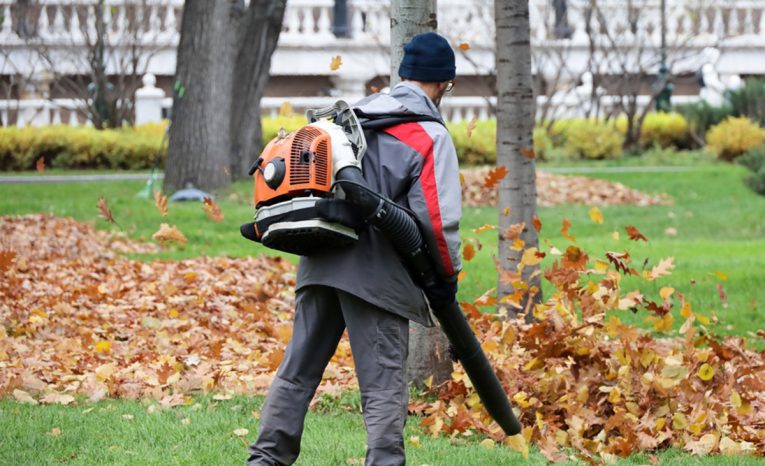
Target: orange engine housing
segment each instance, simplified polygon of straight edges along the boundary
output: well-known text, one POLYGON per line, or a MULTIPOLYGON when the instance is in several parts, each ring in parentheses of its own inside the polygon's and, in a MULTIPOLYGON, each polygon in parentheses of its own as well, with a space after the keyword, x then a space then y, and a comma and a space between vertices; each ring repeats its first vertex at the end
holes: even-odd
POLYGON ((254 173, 254 200, 256 208, 300 196, 311 195, 325 197, 330 194, 332 168, 330 135, 323 129, 308 125, 282 138, 278 137, 268 143, 257 162, 258 168, 254 173), (273 174, 267 167, 270 163, 275 167, 277 179, 266 180, 266 173, 273 174))

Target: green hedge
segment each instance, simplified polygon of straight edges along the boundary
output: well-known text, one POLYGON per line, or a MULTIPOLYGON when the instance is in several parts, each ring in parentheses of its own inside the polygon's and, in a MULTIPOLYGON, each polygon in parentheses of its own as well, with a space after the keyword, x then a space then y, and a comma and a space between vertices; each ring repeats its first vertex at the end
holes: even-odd
MULTIPOLYGON (((158 155, 158 165, 163 167, 167 149, 160 148, 167 123, 155 123, 133 128, 98 130, 86 127, 59 126, 16 128, 0 128, 0 170, 34 170, 36 160, 43 156, 48 167, 63 168, 99 168, 130 169, 151 168, 158 155)), ((623 121, 607 122, 590 119, 569 119, 555 122, 549 129, 538 127, 534 130, 533 145, 539 160, 581 159, 611 159, 620 157, 624 131, 623 121)), ((467 121, 448 124, 461 164, 493 164, 496 160, 496 148, 495 144, 496 120, 477 121, 469 136, 467 121)), ((643 148, 660 147, 688 147, 690 135, 686 121, 679 113, 665 114, 648 114, 644 124, 645 131, 640 141, 643 148)), ((282 116, 263 119, 263 140, 267 142, 276 136, 280 128, 292 131, 306 124, 303 116, 282 116)))
POLYGON ((159 163, 163 166, 165 153, 160 153, 163 129, 160 124, 134 128, 98 130, 87 127, 56 126, 19 128, 13 127, 0 128, 0 170, 23 170, 34 169, 37 160, 42 156, 47 167, 80 169, 87 168, 137 169, 151 167, 156 157, 160 157, 159 163))

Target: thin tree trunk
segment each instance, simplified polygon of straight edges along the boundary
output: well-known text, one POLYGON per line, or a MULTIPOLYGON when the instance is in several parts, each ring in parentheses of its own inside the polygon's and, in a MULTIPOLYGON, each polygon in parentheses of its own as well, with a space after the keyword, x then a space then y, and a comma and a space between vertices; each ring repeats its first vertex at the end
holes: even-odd
MULTIPOLYGON (((495 1, 497 84, 497 165, 506 167, 510 172, 502 181, 499 187, 499 257, 502 270, 511 274, 517 272, 523 252, 510 249, 514 241, 505 235, 511 225, 523 223, 524 227, 520 237, 525 243, 523 250, 538 246, 538 233, 533 225, 533 220, 536 214, 536 179, 532 135, 535 119, 535 106, 532 83, 528 0, 495 1)), ((531 310, 534 302, 540 300, 540 278, 533 273, 538 267, 522 266, 521 277, 529 287, 521 302, 524 309, 531 310)), ((516 291, 501 272, 498 287, 498 301, 516 291)), ((509 308, 510 313, 515 314, 517 309, 509 308)))
POLYGON ((190 184, 199 189, 210 190, 224 188, 230 184, 229 154, 230 140, 230 112, 233 78, 231 71, 236 51, 232 36, 235 32, 234 0, 219 1, 187 0, 184 7, 177 63, 176 80, 181 90, 174 98, 168 157, 164 182, 164 191, 171 192, 183 188, 190 184))
POLYGON ((245 176, 250 165, 257 157, 262 145, 262 130, 260 116, 260 102, 268 80, 272 54, 276 47, 283 20, 287 0, 251 0, 246 16, 242 20, 240 37, 237 44, 238 54, 234 69, 233 97, 231 111, 231 156, 230 167, 232 177, 236 179, 245 176))
MULTIPOLYGON (((410 321, 409 352, 407 363, 407 380, 421 387, 431 375, 433 384, 438 384, 450 378, 453 367, 448 352, 448 341, 439 327, 427 328, 410 321)), ((437 29, 436 0, 393 0, 391 7, 391 64, 390 87, 395 86, 400 80, 398 73, 398 68, 404 54, 403 47, 413 36, 419 33, 435 31, 437 29)))

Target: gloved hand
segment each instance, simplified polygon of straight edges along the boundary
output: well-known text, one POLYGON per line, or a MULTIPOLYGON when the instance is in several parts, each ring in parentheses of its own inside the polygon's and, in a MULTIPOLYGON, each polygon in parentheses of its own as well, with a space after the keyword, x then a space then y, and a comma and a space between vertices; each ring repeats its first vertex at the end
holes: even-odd
POLYGON ((458 288, 456 279, 452 280, 446 281, 441 281, 435 285, 423 288, 423 290, 427 298, 432 310, 442 309, 450 305, 456 301, 456 295, 458 288))

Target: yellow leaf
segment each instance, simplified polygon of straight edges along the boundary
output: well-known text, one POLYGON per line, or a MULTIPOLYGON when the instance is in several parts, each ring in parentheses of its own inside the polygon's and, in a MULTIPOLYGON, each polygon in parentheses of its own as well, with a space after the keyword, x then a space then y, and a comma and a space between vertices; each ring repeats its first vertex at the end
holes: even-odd
POLYGON ((618 241, 620 238, 620 233, 617 231, 613 231, 611 235, 613 240, 618 241))
POLYGON ((234 435, 235 435, 238 437, 244 437, 249 434, 249 430, 245 428, 238 428, 233 431, 234 435))
POLYGON ((285 101, 280 105, 279 112, 279 116, 287 117, 291 117, 293 114, 293 109, 291 104, 289 101, 285 101))
POLYGON ((421 443, 420 438, 419 436, 410 436, 409 438, 409 442, 412 447, 416 448, 420 448, 422 447, 421 443))
POLYGON ((336 56, 332 57, 330 65, 330 70, 335 71, 339 69, 341 67, 342 63, 342 57, 338 55, 339 56, 336 56))
POLYGON ((480 442, 480 445, 484 447, 485 448, 491 449, 495 447, 495 443, 493 439, 487 438, 480 442))
POLYGON ((37 405, 38 401, 33 398, 30 394, 25 391, 17 389, 14 389, 13 394, 14 398, 20 403, 23 403, 37 405))
POLYGON ((602 213, 598 207, 592 207, 589 211, 589 215, 592 220, 597 224, 601 224, 604 222, 604 218, 602 213))
POLYGON ((602 273, 606 271, 609 267, 609 263, 605 261, 598 259, 597 259, 594 264, 595 270, 602 273))
POLYGON ((179 313, 177 309, 173 308, 171 308, 168 313, 171 318, 177 318, 179 315, 179 313))
POLYGON ((524 459, 528 459, 529 453, 528 443, 523 435, 517 434, 518 435, 509 436, 504 440, 505 445, 518 452, 521 453, 524 459))
POLYGON ((660 318, 656 318, 653 324, 656 331, 665 332, 670 331, 674 322, 674 317, 669 312, 660 318))
POLYGON ((683 318, 687 319, 693 315, 693 314, 690 302, 685 302, 681 308, 680 313, 680 314, 683 318))
POLYGON ((678 430, 683 430, 688 426, 688 422, 686 416, 680 412, 676 412, 672 418, 672 425, 673 429, 678 430))
POLYGON ((522 408, 528 408, 531 404, 528 400, 528 396, 526 392, 525 391, 521 391, 521 392, 516 393, 512 398, 515 403, 522 408))
POLYGON ((473 230, 474 233, 479 233, 490 230, 493 230, 497 228, 496 225, 486 224, 482 226, 474 229, 473 230))
POLYGON ((463 51, 468 51, 470 48, 470 44, 466 42, 464 42, 459 44, 459 49, 463 51))
POLYGON ((521 263, 528 266, 532 266, 536 265, 540 263, 542 259, 537 253, 538 253, 537 247, 531 247, 524 251, 522 256, 521 263))
POLYGON ((713 378, 715 373, 715 369, 707 363, 705 363, 698 369, 697 375, 700 379, 704 381, 708 381, 713 378))
POLYGON ((737 409, 741 407, 742 405, 742 400, 739 393, 735 390, 732 390, 730 396, 730 400, 731 406, 737 409))
POLYGON ((94 351, 97 353, 101 353, 106 354, 110 353, 111 349, 111 342, 102 340, 95 344, 94 351))
POLYGON ((509 216, 510 212, 510 207, 505 207, 503 211, 503 215, 506 217, 509 216))
POLYGON ((675 289, 671 287, 662 287, 660 290, 660 295, 663 300, 666 300, 674 293, 675 289))
POLYGON ((467 274, 468 273, 463 270, 461 270, 458 274, 457 281, 458 283, 462 282, 467 275, 467 274))
POLYGON ((727 281, 729 277, 728 276, 727 274, 723 272, 718 271, 714 273, 719 279, 723 281, 727 281))

